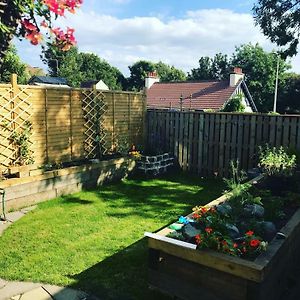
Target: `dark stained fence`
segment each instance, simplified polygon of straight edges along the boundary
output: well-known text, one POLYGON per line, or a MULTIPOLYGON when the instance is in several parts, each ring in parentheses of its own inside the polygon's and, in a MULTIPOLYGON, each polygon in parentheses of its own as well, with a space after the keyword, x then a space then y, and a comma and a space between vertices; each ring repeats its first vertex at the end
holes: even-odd
POLYGON ((175 155, 182 169, 196 173, 203 176, 212 175, 227 176, 229 171, 231 160, 239 160, 242 168, 246 170, 256 166, 258 159, 258 146, 263 145, 267 143, 271 146, 284 146, 290 148, 291 151, 300 151, 300 116, 292 115, 282 115, 284 116, 258 114, 215 113, 193 112, 186 112, 159 110, 147 110, 147 147, 149 151, 162 152, 169 152, 175 155))

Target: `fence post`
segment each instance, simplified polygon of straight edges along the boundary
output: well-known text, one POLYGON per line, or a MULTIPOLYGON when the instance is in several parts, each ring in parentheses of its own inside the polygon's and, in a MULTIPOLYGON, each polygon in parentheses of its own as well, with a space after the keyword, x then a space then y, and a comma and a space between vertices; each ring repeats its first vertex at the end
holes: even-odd
POLYGON ((10 79, 12 87, 11 100, 12 98, 11 104, 11 108, 12 114, 11 112, 12 124, 12 129, 15 130, 15 116, 16 118, 15 109, 15 101, 14 97, 18 94, 17 74, 12 73, 10 79))

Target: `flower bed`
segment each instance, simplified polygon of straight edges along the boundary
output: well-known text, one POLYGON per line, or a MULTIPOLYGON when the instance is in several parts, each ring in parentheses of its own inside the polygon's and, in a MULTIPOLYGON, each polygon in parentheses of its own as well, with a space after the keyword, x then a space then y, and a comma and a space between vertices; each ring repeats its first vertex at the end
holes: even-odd
POLYGON ((284 192, 280 195, 273 194, 269 190, 269 180, 263 180, 261 176, 248 183, 258 183, 254 186, 249 187, 252 196, 250 200, 239 197, 239 203, 235 202, 235 191, 223 196, 204 207, 198 208, 192 213, 186 217, 181 217, 178 221, 154 234, 146 234, 149 238, 149 271, 150 285, 172 295, 185 299, 239 299, 255 300, 260 299, 279 299, 286 288, 288 275, 299 258, 300 244, 300 224, 299 193, 284 192), (264 204, 265 208, 260 204, 264 204))

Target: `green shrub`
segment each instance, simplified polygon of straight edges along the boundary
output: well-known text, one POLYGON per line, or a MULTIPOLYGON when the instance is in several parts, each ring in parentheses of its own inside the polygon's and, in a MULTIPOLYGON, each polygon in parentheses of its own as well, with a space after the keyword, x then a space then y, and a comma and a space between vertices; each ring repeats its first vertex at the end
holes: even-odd
POLYGON ((286 150, 282 146, 278 148, 274 147, 270 148, 267 144, 265 147, 259 147, 259 165, 268 176, 285 177, 291 176, 296 166, 296 155, 292 154, 292 155, 287 154, 286 150))

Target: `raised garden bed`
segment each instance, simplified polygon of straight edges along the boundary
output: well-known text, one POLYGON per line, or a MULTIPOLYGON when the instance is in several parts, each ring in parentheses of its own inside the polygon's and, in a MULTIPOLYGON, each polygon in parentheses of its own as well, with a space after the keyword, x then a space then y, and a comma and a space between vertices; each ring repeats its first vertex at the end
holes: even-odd
MULTIPOLYGON (((221 300, 247 300, 282 299, 287 287, 289 275, 295 265, 299 263, 300 241, 300 209, 295 209, 290 219, 276 235, 268 245, 267 250, 251 261, 210 250, 198 250, 196 244, 190 243, 167 237, 173 230, 167 227, 154 234, 147 232, 149 247, 149 282, 151 286, 173 296, 183 299, 221 300)), ((209 203, 206 207, 215 207, 227 200, 227 196, 223 196, 209 203)), ((255 182, 261 178, 254 178, 255 182)))
POLYGON ((7 212, 12 209, 16 209, 39 202, 51 199, 64 194, 68 194, 80 191, 84 188, 92 188, 102 184, 106 181, 111 181, 121 179, 131 171, 132 171, 135 165, 135 160, 128 158, 120 158, 104 161, 95 161, 92 163, 82 165, 63 168, 50 171, 46 171, 28 166, 17 169, 24 174, 22 178, 11 178, 0 182, 0 189, 5 192, 5 206, 7 212))

